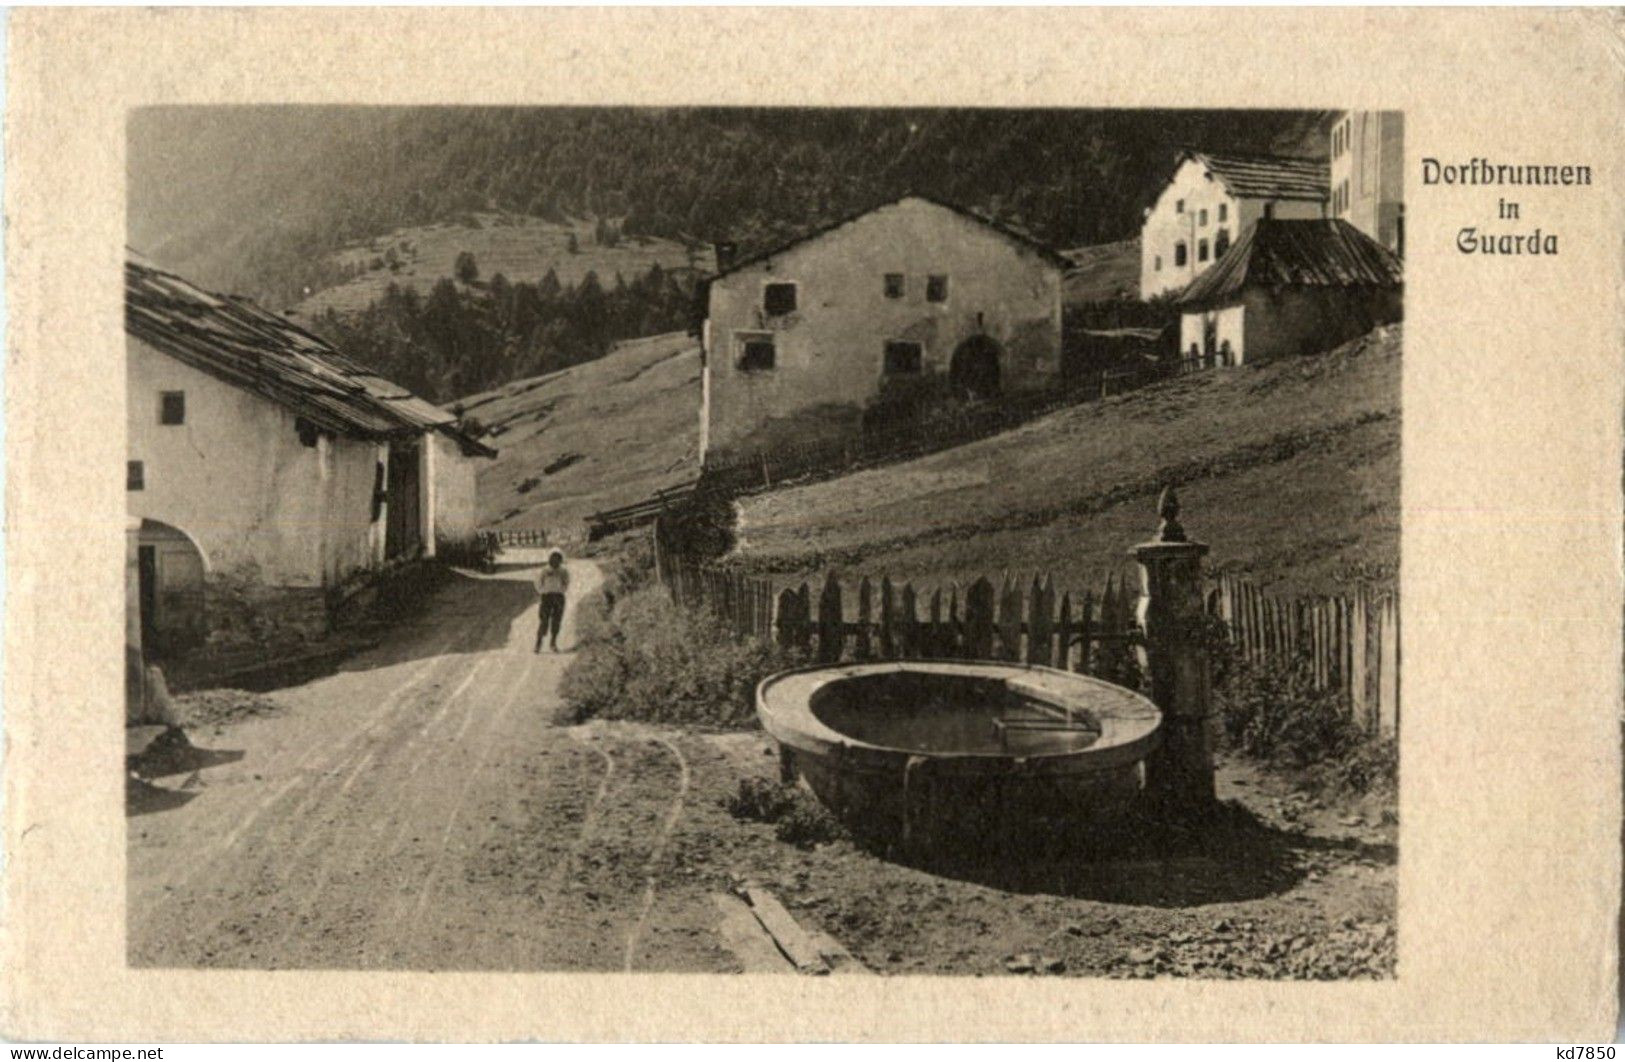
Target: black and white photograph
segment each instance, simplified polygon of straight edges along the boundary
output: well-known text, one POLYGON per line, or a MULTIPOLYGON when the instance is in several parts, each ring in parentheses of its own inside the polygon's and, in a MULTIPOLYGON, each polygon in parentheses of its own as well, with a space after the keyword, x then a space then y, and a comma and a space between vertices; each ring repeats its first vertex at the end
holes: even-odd
POLYGON ((140 107, 128 113, 125 276, 127 962, 141 968, 1343 980, 1394 978, 1399 850, 1401 380, 1406 227, 1402 113, 1358 110, 253 106, 140 107))

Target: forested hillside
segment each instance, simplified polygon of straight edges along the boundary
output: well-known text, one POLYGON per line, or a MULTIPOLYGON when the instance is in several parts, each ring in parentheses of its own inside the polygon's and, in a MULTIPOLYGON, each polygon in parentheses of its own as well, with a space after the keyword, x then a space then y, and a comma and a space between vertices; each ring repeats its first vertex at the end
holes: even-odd
POLYGON ((346 266, 333 252, 397 230, 491 210, 548 219, 616 219, 622 236, 655 235, 693 245, 731 238, 749 249, 910 190, 947 198, 1023 226, 1054 245, 1067 247, 1126 238, 1136 233, 1143 208, 1180 146, 1322 154, 1316 112, 848 109, 390 108, 300 107, 147 108, 132 113, 129 123, 129 233, 131 243, 160 263, 202 282, 286 307, 346 278, 346 266))

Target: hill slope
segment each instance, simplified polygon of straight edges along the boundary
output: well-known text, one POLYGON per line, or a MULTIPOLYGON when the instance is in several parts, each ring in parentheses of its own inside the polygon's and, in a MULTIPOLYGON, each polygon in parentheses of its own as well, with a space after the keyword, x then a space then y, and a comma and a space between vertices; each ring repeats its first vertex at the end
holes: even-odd
POLYGON ((486 210, 563 220, 567 217, 623 217, 625 233, 761 246, 910 190, 937 195, 1021 224, 1056 247, 1122 239, 1139 230, 1141 209, 1166 174, 1177 146, 1324 156, 1319 112, 1017 109, 625 108, 185 106, 137 108, 128 123, 128 240, 149 257, 212 289, 234 290, 280 308, 344 279, 329 258, 338 249, 401 230, 486 210))
POLYGON ((497 460, 478 462, 478 500, 482 526, 499 528, 546 528, 561 540, 584 534, 583 520, 591 512, 637 501, 659 488, 690 480, 697 474, 700 368, 698 344, 684 333, 674 333, 621 343, 603 358, 548 375, 516 381, 493 391, 463 399, 458 406, 493 431, 486 441, 500 450, 497 460))
POLYGON ((835 565, 846 571, 937 583, 984 574, 1054 572, 1061 586, 1096 588, 1107 573, 1132 574, 1127 548, 1150 537, 1156 527, 1155 498, 1164 483, 1178 483, 1189 534, 1211 545, 1209 568, 1244 574, 1289 593, 1331 593, 1357 581, 1390 584, 1398 577, 1400 329, 1395 326, 1324 355, 1187 376, 1104 401, 1073 407, 1005 434, 903 464, 865 471, 833 480, 742 499, 735 562, 751 570, 801 575, 835 565))
POLYGON ((356 313, 382 298, 391 284, 412 288, 425 297, 439 279, 453 277, 457 256, 466 251, 474 257, 482 280, 501 274, 510 282, 536 281, 551 270, 563 286, 576 285, 591 271, 610 287, 618 274, 629 281, 648 272, 656 263, 669 273, 688 269, 706 273, 713 270, 714 257, 710 247, 691 251, 679 242, 653 237, 625 237, 611 247, 596 243, 592 220, 555 221, 523 215, 482 212, 463 215, 452 221, 400 229, 335 250, 324 261, 338 274, 349 278, 315 293, 300 304, 297 312, 313 318, 330 309, 340 313, 356 313), (577 249, 569 250, 572 235, 577 249))
POLYGON ((1139 295, 1141 240, 1137 236, 1132 239, 1062 251, 1077 267, 1065 277, 1064 300, 1069 304, 1098 302, 1121 298, 1137 299, 1139 295))

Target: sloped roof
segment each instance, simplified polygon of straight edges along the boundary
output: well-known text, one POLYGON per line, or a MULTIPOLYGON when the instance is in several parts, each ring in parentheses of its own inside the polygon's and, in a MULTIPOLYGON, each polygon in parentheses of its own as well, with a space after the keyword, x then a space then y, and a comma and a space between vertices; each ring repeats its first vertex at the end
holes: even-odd
POLYGON ((1252 286, 1364 287, 1393 288, 1402 284, 1402 267, 1398 256, 1344 219, 1261 219, 1248 228, 1218 261, 1188 285, 1176 300, 1182 305, 1222 303, 1252 286))
POLYGON ((1219 154, 1186 149, 1181 155, 1179 162, 1189 159, 1197 160, 1237 198, 1251 198, 1323 201, 1329 194, 1329 166, 1326 161, 1282 156, 1219 154))
POLYGON ((1038 255, 1049 264, 1064 270, 1073 269, 1074 263, 1059 252, 1018 229, 985 216, 973 210, 932 196, 915 193, 909 193, 838 218, 768 250, 753 254, 734 263, 710 279, 715 280, 778 255, 828 234, 876 211, 912 199, 920 200, 951 211, 989 228, 1019 246, 1038 255))
POLYGON ((338 434, 369 439, 384 439, 434 430, 456 439, 466 452, 493 456, 497 453, 456 429, 456 417, 344 356, 328 342, 243 297, 211 293, 132 254, 126 260, 126 331, 132 336, 190 366, 285 407, 319 427, 338 434))

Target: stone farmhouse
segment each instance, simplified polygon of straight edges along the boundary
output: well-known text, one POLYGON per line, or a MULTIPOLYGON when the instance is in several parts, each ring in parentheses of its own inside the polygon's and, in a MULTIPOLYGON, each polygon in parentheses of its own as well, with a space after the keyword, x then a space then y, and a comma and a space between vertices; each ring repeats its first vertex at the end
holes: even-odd
POLYGON ((1401 318, 1402 274, 1398 256, 1345 219, 1264 219, 1252 224, 1232 247, 1178 297, 1181 313, 1180 352, 1185 359, 1209 366, 1241 364, 1290 355, 1318 353, 1401 318))
POLYGON ((127 489, 130 541, 144 644, 159 653, 188 650, 202 643, 251 643, 282 635, 315 636, 327 631, 333 610, 376 571, 396 560, 434 555, 437 545, 473 526, 473 459, 495 457, 495 452, 460 432, 453 416, 345 358, 324 340, 240 297, 214 294, 132 256, 126 264, 127 489))
POLYGON ((1185 150, 1177 157, 1173 175, 1146 213, 1141 233, 1140 295, 1143 300, 1183 289, 1223 256, 1242 231, 1259 219, 1315 219, 1326 217, 1329 181, 1328 165, 1323 161, 1288 157, 1230 155, 1185 150))
POLYGON ((955 400, 1042 389, 1054 383, 1061 369, 1062 276, 1069 260, 1025 235, 952 205, 920 195, 908 195, 738 262, 721 261, 706 296, 700 454, 707 463, 787 444, 836 439, 899 411, 955 400))

